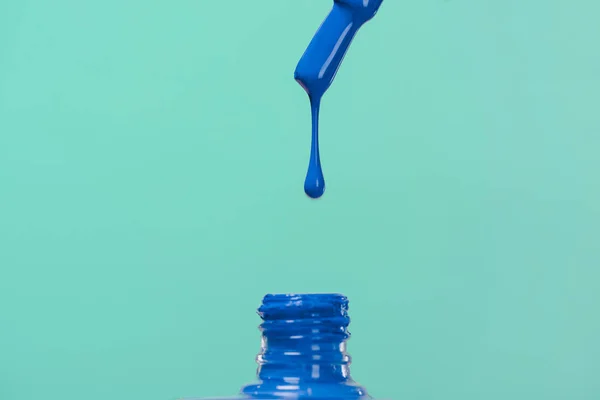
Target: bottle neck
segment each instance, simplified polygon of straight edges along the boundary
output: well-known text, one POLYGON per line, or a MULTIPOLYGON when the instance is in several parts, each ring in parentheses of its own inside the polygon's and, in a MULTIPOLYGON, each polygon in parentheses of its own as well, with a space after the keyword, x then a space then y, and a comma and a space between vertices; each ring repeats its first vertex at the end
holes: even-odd
POLYGON ((264 397, 292 395, 296 397, 314 397, 359 398, 367 395, 366 390, 357 385, 351 378, 349 367, 352 358, 346 353, 346 342, 350 335, 347 329, 350 322, 347 299, 340 295, 267 295, 259 309, 259 314, 263 320, 260 329, 262 333, 261 351, 257 357, 258 368, 257 373, 259 383, 242 388, 242 394, 264 397))

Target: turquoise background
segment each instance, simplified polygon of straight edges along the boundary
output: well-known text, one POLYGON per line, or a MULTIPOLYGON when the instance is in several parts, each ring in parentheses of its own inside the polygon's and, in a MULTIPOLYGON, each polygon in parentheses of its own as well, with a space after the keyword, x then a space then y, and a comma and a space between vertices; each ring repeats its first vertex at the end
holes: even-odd
POLYGON ((477 0, 385 1, 378 16, 360 31, 322 107, 322 158, 328 190, 320 201, 309 201, 302 189, 309 153, 310 121, 307 97, 291 77, 297 61, 331 5, 330 1, 144 1, 4 0, 0 2, 0 400, 97 400, 118 399, 171 400, 178 397, 230 395, 253 377, 259 342, 257 307, 266 292, 342 292, 351 299, 353 376, 377 397, 390 399, 593 400, 600 399, 600 98, 599 5, 598 1, 477 0))

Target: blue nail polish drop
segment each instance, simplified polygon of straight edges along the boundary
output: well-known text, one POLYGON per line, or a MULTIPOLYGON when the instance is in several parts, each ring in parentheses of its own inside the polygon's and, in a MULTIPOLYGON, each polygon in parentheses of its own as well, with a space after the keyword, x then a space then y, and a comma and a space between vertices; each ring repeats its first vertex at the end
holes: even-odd
POLYGON ((305 193, 312 198, 318 198, 322 196, 325 190, 325 183, 320 161, 318 137, 318 128, 319 112, 321 99, 331 84, 351 42, 359 28, 366 22, 375 16, 383 0, 334 0, 334 6, 311 41, 296 68, 294 77, 307 93, 310 99, 312 119, 312 137, 310 159, 304 186, 305 193))
POLYGON ((257 358, 257 378, 255 382, 242 387, 239 395, 229 398, 238 400, 275 399, 371 400, 368 392, 351 378, 349 368, 352 359, 346 352, 346 343, 350 335, 347 329, 350 322, 348 314, 348 301, 345 296, 337 294, 279 294, 265 296, 258 312, 263 321, 260 327, 262 334, 261 350, 257 358))

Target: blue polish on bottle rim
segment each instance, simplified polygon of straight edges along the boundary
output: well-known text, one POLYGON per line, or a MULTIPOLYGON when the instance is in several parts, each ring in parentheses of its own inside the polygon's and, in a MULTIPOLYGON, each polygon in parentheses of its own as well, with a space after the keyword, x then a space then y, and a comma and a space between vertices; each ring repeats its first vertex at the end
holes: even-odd
POLYGON ((310 99, 312 122, 311 150, 308 169, 304 185, 305 194, 314 199, 321 197, 326 189, 321 165, 319 147, 319 131, 318 133, 320 103, 323 96, 332 83, 350 44, 359 28, 366 22, 375 16, 383 0, 334 0, 334 6, 315 34, 301 58, 295 70, 294 77, 299 84, 304 88, 310 99))
POLYGON ((348 299, 340 294, 269 294, 264 297, 258 313, 263 321, 259 327, 262 333, 261 350, 256 359, 258 365, 256 381, 242 387, 238 396, 204 399, 205 400, 272 400, 276 399, 313 400, 372 400, 367 390, 352 379, 350 372, 351 357, 346 353, 346 344, 350 336, 348 329, 350 321, 348 313, 348 299))

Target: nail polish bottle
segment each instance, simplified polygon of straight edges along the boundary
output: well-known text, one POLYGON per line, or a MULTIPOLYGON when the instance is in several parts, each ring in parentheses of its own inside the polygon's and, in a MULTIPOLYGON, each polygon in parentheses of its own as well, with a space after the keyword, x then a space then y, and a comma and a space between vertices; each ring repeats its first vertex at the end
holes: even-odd
POLYGON ((350 374, 351 357, 346 353, 346 343, 350 336, 348 329, 350 321, 348 314, 348 298, 339 294, 278 294, 265 296, 258 312, 262 320, 260 327, 262 333, 261 350, 256 360, 258 365, 256 381, 242 387, 239 394, 228 399, 248 400, 285 399, 359 400, 371 399, 365 388, 354 381, 350 374))

